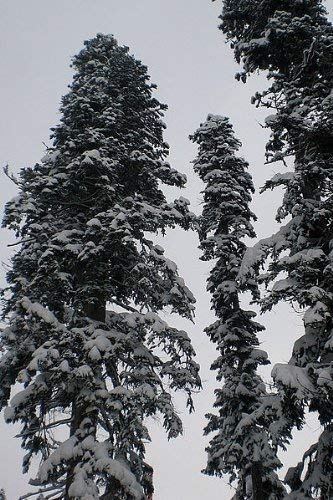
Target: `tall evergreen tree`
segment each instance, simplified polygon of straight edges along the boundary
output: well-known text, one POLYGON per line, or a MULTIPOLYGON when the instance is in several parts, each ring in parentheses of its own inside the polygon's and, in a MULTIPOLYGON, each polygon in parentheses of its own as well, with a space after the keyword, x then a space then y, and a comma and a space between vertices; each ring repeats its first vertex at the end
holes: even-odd
POLYGON ((168 437, 174 437, 182 433, 182 423, 174 408, 171 393, 174 389, 187 391, 190 411, 192 407, 191 391, 200 386, 198 366, 193 359, 194 353, 188 334, 170 326, 158 316, 159 311, 167 309, 188 319, 192 319, 194 298, 178 274, 176 264, 165 257, 163 248, 152 241, 148 236, 178 225, 187 230, 194 220, 183 197, 168 203, 161 189, 161 184, 183 187, 186 179, 165 161, 169 146, 163 141, 163 111, 167 108, 153 97, 154 85, 150 83, 146 68, 111 36, 99 34, 72 60, 75 73, 69 93, 62 100, 60 124, 52 130, 53 145, 40 163, 22 170, 18 179, 19 195, 7 204, 3 225, 15 230, 21 246, 12 259, 12 267, 8 274, 8 287, 4 292, 4 315, 9 324, 2 334, 1 347, 3 354, 0 360, 1 402, 7 422, 22 422, 22 446, 27 451, 23 466, 27 473, 33 455, 39 454, 41 462, 34 485, 46 490, 58 491, 59 498, 92 499, 142 499, 151 494, 150 471, 145 464, 145 443, 150 439, 145 423, 147 417, 161 414, 168 437), (14 383, 21 383, 24 387, 10 400, 14 383))
POLYGON ((333 169, 333 28, 327 17, 321 0, 292 1, 288 0, 225 0, 221 28, 231 42, 238 62, 243 62, 243 72, 237 76, 245 81, 248 74, 264 69, 271 83, 267 90, 254 96, 253 102, 274 110, 274 115, 268 116, 265 122, 272 132, 267 148, 268 162, 281 161, 287 166, 290 156, 294 161, 294 171, 275 175, 266 185, 265 189, 280 186, 285 188, 283 203, 278 211, 277 220, 289 219, 277 234, 259 243, 244 266, 243 275, 249 275, 270 257, 271 261, 263 280, 267 285, 272 284, 271 290, 263 302, 263 309, 270 309, 281 300, 290 302, 305 310, 303 318, 306 333, 295 343, 290 363, 276 365, 273 374, 285 399, 289 413, 294 415, 295 424, 299 426, 304 417, 304 407, 317 412, 323 431, 318 441, 305 454, 302 461, 288 473, 287 478, 292 490, 290 498, 312 498, 312 494, 320 494, 322 499, 333 497, 333 475, 332 460, 333 438, 333 382, 332 291, 333 191, 332 187, 333 169))
POLYGON ((5 492, 3 488, 1 488, 0 491, 0 500, 6 500, 6 496, 5 492))
POLYGON ((266 392, 265 384, 257 371, 257 367, 269 363, 266 352, 260 349, 257 333, 265 329, 254 320, 255 312, 242 309, 241 292, 249 292, 256 298, 258 293, 256 281, 253 277, 239 286, 237 277, 246 247, 243 238, 256 236, 251 221, 256 219, 249 206, 254 189, 247 162, 237 154, 241 144, 236 138, 228 119, 220 116, 209 115, 207 119, 193 135, 192 140, 199 145, 198 155, 194 162, 194 169, 204 183, 203 197, 204 203, 199 225, 200 247, 203 253, 202 260, 215 262, 207 282, 207 289, 212 295, 212 307, 218 320, 206 328, 206 332, 219 351, 219 356, 212 366, 217 372, 217 380, 224 385, 215 391, 216 401, 214 405, 219 415, 209 414, 205 433, 215 433, 208 446, 208 463, 205 473, 212 475, 230 474, 231 481, 237 480, 237 499, 271 500, 283 498, 285 491, 275 472, 281 465, 276 453, 278 444, 284 444, 275 440, 274 422, 279 406, 275 396, 266 392))

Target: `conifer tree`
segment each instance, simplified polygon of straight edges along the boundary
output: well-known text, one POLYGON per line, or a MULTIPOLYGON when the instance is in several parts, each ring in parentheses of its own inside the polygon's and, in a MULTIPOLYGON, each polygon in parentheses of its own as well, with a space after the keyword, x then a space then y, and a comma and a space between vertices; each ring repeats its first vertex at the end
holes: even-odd
POLYGON ((6 497, 5 492, 3 488, 1 488, 0 491, 0 500, 6 500, 6 497))
POLYGON ((282 206, 278 209, 277 220, 289 219, 277 234, 258 243, 243 267, 242 276, 251 275, 269 256, 272 260, 263 278, 264 283, 273 286, 263 302, 263 310, 270 309, 283 299, 305 310, 303 318, 305 334, 296 341, 289 364, 278 364, 272 372, 286 403, 289 414, 294 416, 295 425, 300 426, 304 418, 304 407, 317 412, 322 429, 320 438, 305 454, 302 461, 287 474, 287 480, 292 490, 290 498, 311 498, 315 494, 327 499, 333 496, 332 448, 333 444, 333 409, 332 264, 333 193, 332 189, 333 167, 333 64, 333 28, 327 17, 321 0, 290 1, 286 0, 225 0, 221 28, 231 42, 238 62, 243 62, 243 72, 237 76, 245 82, 248 74, 265 69, 271 85, 266 91, 254 95, 253 102, 274 110, 274 114, 267 117, 266 124, 271 130, 271 137, 267 145, 267 162, 281 161, 286 165, 294 160, 294 170, 275 175, 266 185, 266 189, 283 186, 285 190, 282 206))
POLYGON ((182 423, 173 406, 172 390, 186 390, 190 411, 192 407, 191 391, 201 385, 193 350, 188 334, 167 324, 157 313, 166 309, 191 320, 195 300, 177 271, 177 265, 165 256, 163 248, 152 241, 150 235, 178 225, 188 230, 193 219, 184 197, 168 203, 161 189, 161 184, 183 187, 186 179, 165 161, 169 146, 163 141, 163 112, 167 108, 156 100, 145 66, 130 55, 127 47, 120 47, 112 36, 99 34, 73 59, 74 78, 68 93, 62 100, 60 124, 52 130, 53 143, 40 163, 22 170, 18 179, 19 195, 7 204, 3 225, 15 230, 21 246, 13 258, 8 277, 8 287, 3 293, 5 317, 9 324, 2 334, 1 347, 3 354, 0 360, 1 402, 7 422, 21 422, 22 445, 25 450, 24 471, 28 472, 32 456, 38 454, 41 460, 37 478, 31 482, 41 490, 58 492, 59 498, 92 499, 102 498, 129 500, 146 498, 152 491, 150 468, 145 463, 145 443, 150 440, 145 418, 161 414, 168 437, 174 437, 182 433, 182 423), (10 399, 15 383, 21 383, 21 390, 10 399))
POLYGON ((216 399, 214 407, 218 409, 218 415, 207 414, 208 422, 205 432, 214 434, 207 449, 209 461, 204 472, 211 475, 229 474, 232 481, 237 480, 237 499, 282 499, 285 491, 274 470, 281 466, 276 454, 277 446, 284 443, 275 441, 274 422, 278 405, 274 395, 267 393, 264 382, 257 371, 257 367, 269 363, 267 353, 259 348, 258 333, 265 328, 254 320, 256 314, 252 311, 244 310, 241 304, 241 292, 249 292, 256 298, 258 291, 255 279, 250 279, 239 286, 237 277, 246 247, 243 239, 256 237, 251 221, 256 219, 249 206, 254 189, 247 162, 237 154, 241 144, 235 137, 232 127, 227 118, 209 114, 207 119, 193 135, 192 140, 199 145, 198 155, 194 162, 194 169, 204 183, 203 198, 203 211, 199 221, 200 247, 202 251, 202 260, 215 262, 207 282, 207 289, 212 295, 212 307, 218 319, 206 329, 206 333, 216 345, 219 355, 212 367, 217 373, 217 380, 224 384, 215 391, 216 399))

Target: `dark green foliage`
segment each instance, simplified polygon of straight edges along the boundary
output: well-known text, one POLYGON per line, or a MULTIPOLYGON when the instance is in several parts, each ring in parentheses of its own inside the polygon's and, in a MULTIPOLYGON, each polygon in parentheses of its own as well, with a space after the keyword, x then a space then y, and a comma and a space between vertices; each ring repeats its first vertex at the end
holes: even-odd
POLYGON ((257 334, 265 328, 254 320, 255 312, 242 309, 240 292, 250 292, 255 299, 259 295, 255 278, 251 278, 240 286, 238 276, 246 248, 244 237, 256 237, 251 221, 256 218, 249 208, 254 187, 245 160, 237 155, 240 145, 227 118, 209 115, 206 122, 200 126, 191 139, 199 145, 198 155, 194 162, 194 169, 204 183, 203 198, 204 203, 199 225, 200 247, 203 253, 201 258, 206 261, 215 260, 207 282, 207 290, 212 294, 212 307, 217 317, 216 322, 206 328, 206 333, 216 345, 219 356, 211 366, 217 373, 217 380, 224 384, 215 391, 216 399, 214 406, 219 414, 207 414, 208 422, 205 433, 215 433, 207 448, 208 461, 205 473, 215 475, 229 474, 231 481, 237 480, 237 499, 253 499, 255 469, 260 468, 261 493, 268 499, 278 499, 284 497, 284 488, 274 471, 281 465, 276 454, 277 445, 281 445, 274 422, 277 414, 282 412, 276 395, 266 393, 265 384, 257 372, 258 366, 269 363, 266 352, 260 349, 257 334))
POLYGON ((39 164, 21 171, 19 195, 6 206, 4 225, 15 230, 22 246, 12 259, 12 267, 8 275, 9 288, 4 293, 5 316, 9 323, 2 336, 3 355, 0 361, 1 401, 8 422, 21 422, 23 447, 28 451, 23 465, 27 472, 32 455, 38 453, 42 459, 35 485, 52 485, 69 498, 98 498, 105 488, 121 499, 140 499, 144 497, 145 443, 150 439, 145 423, 146 417, 160 414, 169 437, 174 437, 182 433, 182 423, 173 406, 171 393, 173 389, 187 391, 190 411, 192 407, 191 391, 200 386, 198 366, 193 360, 194 352, 187 334, 170 326, 157 315, 166 308, 186 318, 192 318, 195 299, 177 273, 177 266, 164 255, 164 250, 150 239, 150 235, 178 225, 188 230, 193 218, 184 197, 168 203, 161 189, 162 184, 182 187, 187 179, 165 162, 169 147, 163 140, 163 111, 167 108, 155 99, 146 68, 111 36, 96 35, 73 60, 75 75, 69 92, 62 100, 60 124, 53 129, 53 145, 39 164), (9 402, 11 387, 18 381, 25 387, 9 402), (52 432, 58 426, 70 429, 68 438, 52 432))
POLYGON ((275 111, 266 120, 267 127, 271 129, 271 137, 267 147, 268 162, 281 161, 286 165, 294 160, 294 171, 275 175, 266 185, 266 190, 281 185, 285 188, 283 203, 277 214, 277 220, 289 219, 287 223, 276 235, 257 244, 244 273, 249 275, 270 257, 272 261, 261 281, 274 286, 263 301, 263 310, 270 309, 282 299, 305 309, 304 320, 305 334, 295 344, 289 365, 277 365, 273 372, 281 393, 285 395, 285 410, 295 416, 294 423, 299 426, 304 406, 316 412, 324 429, 319 441, 305 456, 311 459, 304 481, 299 474, 305 463, 293 471, 299 476, 291 482, 294 496, 320 494, 324 499, 333 495, 333 481, 330 446, 326 443, 332 443, 333 405, 333 343, 332 336, 333 272, 331 251, 333 236, 333 193, 332 189, 333 167, 333 28, 326 16, 321 0, 265 0, 233 1, 225 0, 221 28, 231 42, 238 62, 242 62, 244 71, 240 76, 245 82, 247 74, 260 70, 266 70, 271 86, 265 91, 254 96, 253 101, 257 106, 264 106, 275 111))

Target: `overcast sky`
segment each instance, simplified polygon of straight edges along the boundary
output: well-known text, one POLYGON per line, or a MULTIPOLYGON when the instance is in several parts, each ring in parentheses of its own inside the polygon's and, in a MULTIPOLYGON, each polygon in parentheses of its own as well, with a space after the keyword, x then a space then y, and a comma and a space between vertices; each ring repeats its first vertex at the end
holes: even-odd
MULTIPOLYGON (((148 66, 152 81, 158 84, 158 98, 170 106, 165 118, 168 127, 165 136, 171 147, 170 163, 189 177, 188 188, 180 193, 191 200, 192 210, 199 214, 201 198, 201 186, 191 169, 191 160, 195 157, 196 149, 187 138, 210 113, 228 115, 243 146, 242 153, 250 163, 250 170, 258 190, 269 176, 279 171, 280 166, 264 167, 264 147, 267 135, 260 125, 266 114, 250 105, 250 96, 266 84, 263 78, 253 77, 246 86, 233 79, 237 69, 232 53, 217 28, 221 1, 202 0, 0 0, 1 63, 0 68, 1 95, 0 144, 0 167, 8 163, 14 172, 39 160, 48 142, 49 128, 57 124, 60 99, 71 80, 70 58, 81 49, 84 40, 94 37, 97 32, 114 34, 120 44, 128 45, 134 55, 148 66)), ((210 478, 200 474, 206 459, 204 448, 207 441, 201 436, 205 421, 204 414, 212 409, 215 374, 208 369, 216 354, 202 330, 213 320, 205 285, 210 266, 199 260, 196 235, 172 230, 162 242, 167 256, 176 261, 180 272, 197 298, 196 323, 192 325, 177 318, 167 317, 168 321, 190 332, 202 368, 203 392, 195 398, 197 412, 187 417, 182 399, 177 397, 177 407, 184 418, 185 432, 182 438, 168 443, 159 422, 151 422, 152 444, 148 446, 148 461, 155 469, 155 500, 228 500, 232 495, 226 479, 210 478)), ((275 311, 260 318, 267 328, 261 340, 273 363, 288 361, 294 340, 303 333, 301 316, 281 305, 275 311)), ((6 489, 8 500, 14 500, 27 491, 27 477, 21 474, 22 451, 18 439, 12 438, 17 430, 5 424, 0 416, 0 486, 6 489)), ((281 198, 281 192, 255 195, 253 207, 259 218, 256 228, 259 237, 269 236, 276 228, 274 213, 281 198)), ((304 449, 315 440, 319 426, 312 417, 302 433, 297 434, 292 448, 284 458, 286 466, 297 463, 304 449)), ((1 284, 4 284, 5 267, 10 254, 7 244, 15 241, 14 235, 2 229, 1 248, 1 284)), ((1 207, 15 192, 15 187, 2 174, 0 186, 1 207)), ((333 0, 325 2, 332 14, 333 0)), ((179 196, 175 190, 168 190, 169 196, 179 196)), ((269 381, 269 369, 263 373, 269 381)))

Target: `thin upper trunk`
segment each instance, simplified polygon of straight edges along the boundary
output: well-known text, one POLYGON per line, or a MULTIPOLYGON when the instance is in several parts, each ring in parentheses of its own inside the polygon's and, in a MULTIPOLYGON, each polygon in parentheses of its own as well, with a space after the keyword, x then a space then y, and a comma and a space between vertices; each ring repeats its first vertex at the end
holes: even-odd
POLYGON ((262 468, 262 463, 260 462, 255 462, 252 466, 251 470, 252 484, 252 490, 253 500, 265 500, 269 497, 264 493, 262 478, 263 471, 262 468))
MULTIPOLYGON (((77 402, 73 400, 72 409, 70 432, 70 436, 73 436, 77 432, 81 425, 83 419, 89 416, 91 420, 96 422, 97 418, 97 410, 90 410, 88 413, 86 407, 82 405, 77 404, 77 402)), ((85 315, 89 318, 96 321, 105 322, 106 316, 106 304, 93 305, 89 304, 85 306, 85 315)), ((75 465, 76 467, 78 460, 73 459, 71 464, 67 473, 65 489, 65 500, 69 500, 71 498, 69 494, 69 490, 71 485, 73 481, 75 465)), ((96 433, 96 425, 93 425, 94 433, 96 433)))

